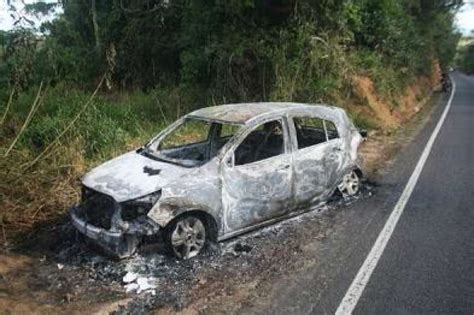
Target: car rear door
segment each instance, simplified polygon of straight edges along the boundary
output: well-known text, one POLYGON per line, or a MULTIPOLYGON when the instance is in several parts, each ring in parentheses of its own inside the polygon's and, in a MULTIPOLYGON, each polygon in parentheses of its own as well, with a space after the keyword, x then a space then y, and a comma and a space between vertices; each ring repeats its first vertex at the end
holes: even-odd
POLYGON ((335 186, 338 179, 338 174, 342 166, 344 154, 343 149, 343 144, 335 127, 334 123, 316 116, 301 115, 290 117, 290 129, 292 133, 293 145, 294 193, 294 198, 297 206, 302 207, 313 205, 327 198, 335 186))

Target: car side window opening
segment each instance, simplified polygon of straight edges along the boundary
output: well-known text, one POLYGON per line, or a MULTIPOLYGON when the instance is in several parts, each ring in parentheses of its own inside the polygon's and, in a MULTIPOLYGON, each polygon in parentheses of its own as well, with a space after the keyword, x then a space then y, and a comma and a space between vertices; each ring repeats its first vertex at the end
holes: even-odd
POLYGON ((237 166, 251 163, 267 159, 284 153, 284 138, 282 122, 279 120, 276 120, 268 122, 262 124, 256 128, 249 134, 246 137, 238 146, 234 153, 234 164, 237 166))
POLYGON ((225 123, 214 123, 215 129, 214 134, 210 148, 210 156, 211 158, 217 155, 220 150, 242 127, 242 125, 233 124, 225 123))
POLYGON ((324 120, 325 125, 327 134, 327 139, 330 140, 339 138, 338 132, 336 127, 334 123, 333 122, 328 120, 324 120))
POLYGON ((219 124, 220 128, 219 129, 218 138, 221 139, 227 139, 227 140, 236 134, 236 133, 241 127, 240 125, 232 124, 219 124))
POLYGON ((297 139, 298 145, 298 149, 302 149, 311 146, 326 142, 326 141, 338 138, 338 134, 337 129, 334 123, 330 121, 315 117, 295 117, 293 119, 296 132, 297 139))
POLYGON ((301 149, 321 143, 325 142, 327 140, 325 130, 324 123, 323 119, 315 117, 295 117, 293 119, 295 127, 297 139, 298 149, 301 149))

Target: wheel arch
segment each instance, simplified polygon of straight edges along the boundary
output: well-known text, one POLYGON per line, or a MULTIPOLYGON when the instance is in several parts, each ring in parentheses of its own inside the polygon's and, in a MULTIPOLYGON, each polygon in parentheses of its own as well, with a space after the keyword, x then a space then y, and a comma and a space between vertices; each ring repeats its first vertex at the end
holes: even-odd
POLYGON ((358 175, 360 179, 364 178, 364 173, 360 167, 359 166, 355 166, 354 168, 353 166, 353 171, 356 172, 357 176, 358 175))

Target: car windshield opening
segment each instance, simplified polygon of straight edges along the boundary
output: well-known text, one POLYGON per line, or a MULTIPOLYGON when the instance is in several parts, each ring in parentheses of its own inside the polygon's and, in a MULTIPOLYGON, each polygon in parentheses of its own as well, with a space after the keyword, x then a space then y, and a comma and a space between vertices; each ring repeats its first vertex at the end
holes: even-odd
POLYGON ((147 150, 155 157, 165 161, 189 167, 202 165, 217 155, 220 150, 233 136, 240 129, 241 125, 198 119, 199 118, 186 118, 182 123, 178 125, 164 136, 149 145, 147 150))

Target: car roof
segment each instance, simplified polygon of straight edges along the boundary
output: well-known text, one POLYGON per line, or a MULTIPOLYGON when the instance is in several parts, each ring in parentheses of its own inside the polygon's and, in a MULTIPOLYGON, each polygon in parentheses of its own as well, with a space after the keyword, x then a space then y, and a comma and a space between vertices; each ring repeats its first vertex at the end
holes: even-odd
POLYGON ((258 117, 274 114, 275 116, 278 114, 285 113, 298 112, 308 110, 313 113, 320 111, 325 112, 334 111, 335 107, 322 105, 318 105, 284 102, 260 102, 256 103, 242 103, 221 105, 199 109, 189 114, 188 116, 211 120, 237 124, 245 124, 258 117))

